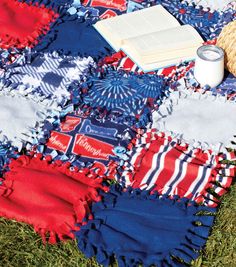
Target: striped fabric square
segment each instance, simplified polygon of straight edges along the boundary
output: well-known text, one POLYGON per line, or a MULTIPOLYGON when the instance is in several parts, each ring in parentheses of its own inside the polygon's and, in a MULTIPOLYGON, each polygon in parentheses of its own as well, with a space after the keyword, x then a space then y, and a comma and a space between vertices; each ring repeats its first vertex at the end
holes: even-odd
POLYGON ((37 43, 37 39, 40 35, 45 34, 48 32, 51 21, 52 22, 56 19, 58 15, 51 10, 42 6, 40 7, 25 3, 21 3, 15 0, 2 0, 0 4, 0 15, 1 19, 0 24, 0 48, 6 49, 13 48, 20 48, 33 47, 37 43))
POLYGON ((130 152, 130 161, 125 164, 124 172, 119 181, 127 186, 131 185, 136 188, 157 190, 160 194, 176 195, 194 200, 198 203, 202 203, 208 206, 217 206, 218 202, 218 197, 226 193, 236 172, 236 166, 227 162, 236 158, 234 153, 221 153, 216 155, 210 150, 203 150, 199 148, 194 148, 188 144, 164 134, 153 130, 149 130, 140 138, 134 141, 134 145, 130 152))

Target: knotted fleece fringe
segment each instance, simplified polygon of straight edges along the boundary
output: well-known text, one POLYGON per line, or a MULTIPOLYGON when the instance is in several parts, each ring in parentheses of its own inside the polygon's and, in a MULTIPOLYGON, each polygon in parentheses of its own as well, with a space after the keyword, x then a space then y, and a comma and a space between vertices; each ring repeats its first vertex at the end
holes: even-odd
POLYGON ((95 172, 85 169, 71 168, 68 162, 64 164, 60 161, 51 162, 51 156, 43 158, 41 154, 28 156, 20 156, 17 160, 12 160, 9 166, 9 171, 4 174, 0 188, 1 192, 0 201, 0 216, 10 219, 14 219, 18 221, 27 223, 33 226, 36 232, 41 235, 44 242, 55 243, 59 240, 64 240, 74 237, 73 231, 80 228, 76 224, 81 224, 85 218, 89 215, 89 207, 93 201, 99 201, 100 197, 96 189, 107 190, 102 184, 102 178, 98 178, 95 172))
POLYGON ((125 187, 130 186, 144 190, 150 188, 157 191, 162 194, 177 195, 181 197, 185 197, 210 207, 216 207, 219 203, 219 198, 228 191, 228 189, 232 183, 236 173, 236 165, 232 162, 236 160, 236 155, 235 151, 227 151, 216 154, 211 150, 203 150, 198 147, 194 147, 176 138, 170 136, 155 129, 150 129, 133 140, 129 146, 129 152, 126 153, 128 160, 124 161, 118 169, 119 175, 116 176, 117 181, 125 187))
POLYGON ((33 47, 38 43, 38 39, 42 34, 46 34, 50 29, 50 25, 59 15, 44 6, 34 6, 30 4, 19 2, 15 0, 2 0, 0 6, 0 14, 2 22, 0 26, 1 29, 0 34, 0 48, 6 49, 13 48, 20 48, 33 47))
POLYGON ((116 257, 119 266, 133 267, 141 264, 144 266, 186 266, 185 263, 189 263, 198 257, 200 251, 204 246, 214 219, 215 209, 199 206, 189 200, 175 196, 171 200, 165 195, 161 196, 156 192, 152 194, 148 191, 134 190, 129 188, 124 193, 120 187, 116 186, 111 189, 109 193, 103 195, 103 200, 92 205, 92 210, 93 219, 88 221, 88 223, 82 226, 80 230, 75 233, 78 241, 78 248, 88 257, 96 256, 97 261, 104 266, 111 264, 113 256, 116 257))
POLYGON ((170 0, 157 0, 155 4, 160 4, 164 6, 171 14, 183 24, 188 24, 192 26, 207 40, 211 40, 217 38, 221 31, 223 27, 233 20, 235 19, 236 10, 230 6, 225 10, 221 11, 217 11, 209 8, 205 8, 201 6, 198 6, 194 3, 187 3, 186 1, 176 0, 168 1, 170 0))
POLYGON ((3 137, 0 141, 0 175, 2 178, 2 174, 5 170, 6 172, 6 167, 10 160, 10 159, 18 157, 17 148, 11 146, 10 142, 8 141, 4 138, 3 137))
POLYGON ((222 83, 217 86, 213 88, 211 88, 208 86, 201 87, 200 85, 195 78, 194 75, 193 69, 190 69, 182 79, 178 81, 177 88, 179 90, 183 90, 183 87, 189 90, 193 90, 194 92, 198 92, 202 94, 207 94, 210 92, 215 96, 220 95, 229 101, 235 101, 236 93, 236 79, 233 74, 229 73, 226 73, 222 83))

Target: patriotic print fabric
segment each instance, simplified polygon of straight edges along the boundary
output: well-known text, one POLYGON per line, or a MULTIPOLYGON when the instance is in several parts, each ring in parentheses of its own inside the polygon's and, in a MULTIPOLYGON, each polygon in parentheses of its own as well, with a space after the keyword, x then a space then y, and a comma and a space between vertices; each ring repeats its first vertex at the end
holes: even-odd
POLYGON ((114 160, 119 158, 119 151, 123 151, 125 152, 130 141, 136 134, 133 130, 122 124, 116 123, 106 120, 100 121, 90 116, 76 115, 76 113, 71 113, 64 118, 58 127, 51 131, 51 123, 46 123, 44 127, 45 137, 49 131, 50 138, 48 140, 44 140, 45 142, 46 153, 50 153, 56 159, 66 159, 71 161, 75 165, 84 165, 83 163, 99 162, 98 166, 105 173, 107 169, 107 165, 110 160, 114 160))
POLYGON ((216 195, 220 196, 227 192, 227 190, 231 184, 236 172, 236 166, 229 164, 224 164, 221 160, 226 160, 230 161, 235 160, 235 153, 229 153, 215 154, 210 150, 203 150, 199 148, 194 148, 188 144, 180 141, 169 136, 154 130, 149 130, 143 136, 135 141, 134 146, 130 152, 130 159, 125 166, 125 171, 118 181, 122 184, 136 188, 157 190, 160 194, 175 195, 188 198, 208 206, 217 206, 218 201, 211 189, 216 195))
POLYGON ((105 19, 126 13, 131 12, 151 6, 155 4, 155 1, 149 0, 115 0, 111 1, 97 0, 83 0, 81 1, 82 5, 77 3, 78 1, 74 0, 73 5, 72 3, 72 8, 69 9, 69 12, 73 14, 77 13, 79 17, 81 15, 94 16, 98 17, 101 19, 105 19))
POLYGON ((97 109, 104 109, 113 114, 121 114, 118 116, 129 119, 135 123, 135 120, 150 110, 150 108, 154 108, 170 93, 164 79, 158 76, 144 75, 141 76, 133 74, 128 74, 122 71, 109 70, 103 74, 104 73, 98 73, 95 77, 90 77, 86 83, 82 85, 81 90, 83 92, 82 99, 83 103, 97 109))

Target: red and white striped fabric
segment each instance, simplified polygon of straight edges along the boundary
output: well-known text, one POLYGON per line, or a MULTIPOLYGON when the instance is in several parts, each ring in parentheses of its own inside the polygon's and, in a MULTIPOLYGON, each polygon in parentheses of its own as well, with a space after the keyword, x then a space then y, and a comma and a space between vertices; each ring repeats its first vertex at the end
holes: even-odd
POLYGON ((214 207, 218 205, 219 201, 216 196, 221 196, 225 193, 231 184, 236 172, 236 165, 222 163, 223 160, 235 160, 236 156, 235 153, 223 153, 216 155, 210 150, 203 150, 199 148, 194 148, 187 144, 179 141, 154 130, 150 130, 138 139, 134 140, 133 147, 130 152, 130 161, 125 164, 123 174, 120 180, 127 186, 131 186, 135 188, 148 189, 152 188, 162 194, 173 195, 177 195, 181 197, 185 197, 208 206, 214 207))

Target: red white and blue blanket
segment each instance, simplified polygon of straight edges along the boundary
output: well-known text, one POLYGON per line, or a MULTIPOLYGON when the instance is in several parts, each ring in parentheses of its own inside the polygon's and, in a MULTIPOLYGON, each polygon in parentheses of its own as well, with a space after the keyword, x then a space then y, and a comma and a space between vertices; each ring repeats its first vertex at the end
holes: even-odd
POLYGON ((46 242, 53 243, 70 238, 77 238, 79 248, 87 257, 96 256, 97 261, 105 266, 110 265, 115 255, 120 266, 151 266, 183 266, 197 258, 209 235, 221 196, 227 192, 235 177, 236 165, 231 163, 236 160, 234 136, 235 132, 233 116, 218 116, 218 120, 223 123, 222 132, 216 121, 216 102, 224 109, 225 114, 236 112, 236 78, 226 73, 223 83, 216 88, 201 88, 192 75, 194 62, 183 62, 176 66, 145 74, 122 52, 115 53, 110 46, 94 29, 93 24, 99 20, 160 4, 183 24, 191 24, 208 43, 214 43, 223 27, 236 18, 235 2, 209 8, 206 3, 176 0, 83 0, 1 0, 0 5, 0 143, 0 216, 31 224, 46 242), (197 106, 203 106, 207 104, 208 110, 197 106))

